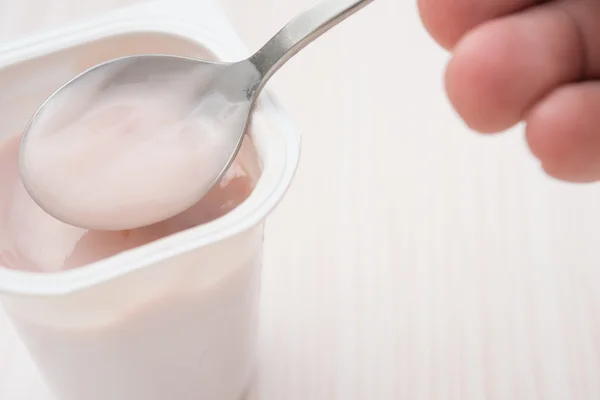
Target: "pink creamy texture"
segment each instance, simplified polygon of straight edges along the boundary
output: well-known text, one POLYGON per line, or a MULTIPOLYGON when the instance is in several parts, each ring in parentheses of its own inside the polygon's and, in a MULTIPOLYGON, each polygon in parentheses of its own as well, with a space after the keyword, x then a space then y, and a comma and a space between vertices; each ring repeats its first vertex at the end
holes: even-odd
MULTIPOLYGON (((19 137, 0 144, 0 265, 8 268, 44 272, 56 272, 85 265, 151 242, 174 233, 193 227, 219 217, 232 210, 248 197, 253 187, 253 182, 245 166, 238 162, 233 165, 222 182, 197 204, 183 213, 169 219, 147 227, 126 231, 93 231, 71 226, 55 219, 43 211, 31 198, 24 188, 20 180, 18 170, 18 159, 19 137)), ((167 190, 175 190, 182 187, 181 182, 177 185, 167 186, 167 190)), ((93 184, 86 189, 93 191, 93 184)), ((169 150, 175 156, 175 148, 169 150)))
MULTIPOLYGON (((70 224, 93 229, 110 230, 143 226, 162 221, 185 210, 198 201, 222 170, 225 160, 229 159, 232 149, 222 131, 215 127, 211 119, 197 117, 184 102, 162 88, 133 84, 104 93, 96 90, 93 84, 81 97, 78 105, 51 104, 42 112, 28 134, 25 144, 21 169, 24 181, 33 196, 48 213, 70 224)), ((171 87, 174 93, 184 92, 180 88, 185 82, 174 81, 171 87)))

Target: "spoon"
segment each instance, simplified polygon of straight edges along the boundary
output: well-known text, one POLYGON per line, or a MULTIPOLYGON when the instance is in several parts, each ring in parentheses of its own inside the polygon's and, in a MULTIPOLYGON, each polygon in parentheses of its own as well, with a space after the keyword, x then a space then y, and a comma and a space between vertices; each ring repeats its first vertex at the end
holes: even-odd
POLYGON ((23 135, 19 152, 19 169, 23 185, 34 201, 47 213, 59 220, 77 227, 100 230, 126 230, 150 225, 174 216, 193 206, 221 181, 239 151, 257 99, 266 83, 280 67, 306 46, 331 28, 369 4, 374 0, 321 0, 291 21, 250 58, 234 63, 208 62, 190 58, 166 55, 140 55, 124 57, 98 65, 84 72, 61 87, 44 102, 31 119, 23 135), (36 167, 34 145, 43 135, 67 125, 77 116, 88 111, 104 97, 124 90, 150 87, 156 93, 169 94, 156 96, 167 105, 177 104, 186 121, 199 121, 212 132, 218 132, 218 144, 208 149, 211 161, 200 173, 192 188, 188 188, 188 195, 170 207, 162 206, 156 199, 156 204, 150 204, 154 212, 141 212, 152 201, 146 198, 114 217, 107 211, 105 216, 91 205, 51 187, 43 175, 44 167, 36 167))

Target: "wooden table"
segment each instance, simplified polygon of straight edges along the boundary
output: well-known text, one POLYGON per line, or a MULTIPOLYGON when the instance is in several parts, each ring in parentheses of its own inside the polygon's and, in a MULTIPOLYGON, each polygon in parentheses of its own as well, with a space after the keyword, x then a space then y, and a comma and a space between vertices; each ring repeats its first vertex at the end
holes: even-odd
MULTIPOLYGON (((293 187, 268 224, 264 281, 261 368, 254 395, 258 400, 591 400, 600 398, 600 234, 600 186, 571 186, 547 179, 526 149, 520 128, 503 136, 483 138, 470 133, 456 117, 444 97, 441 75, 448 56, 438 49, 422 30, 413 0, 380 0, 306 50, 279 73, 271 85, 304 133, 303 159, 293 187)), ((0 0, 0 36, 7 39, 35 27, 45 27, 99 11, 124 0, 0 0)), ((4 316, 0 314, 0 400, 47 400, 49 396, 4 316)), ((252 50, 311 0, 222 0, 252 50)))

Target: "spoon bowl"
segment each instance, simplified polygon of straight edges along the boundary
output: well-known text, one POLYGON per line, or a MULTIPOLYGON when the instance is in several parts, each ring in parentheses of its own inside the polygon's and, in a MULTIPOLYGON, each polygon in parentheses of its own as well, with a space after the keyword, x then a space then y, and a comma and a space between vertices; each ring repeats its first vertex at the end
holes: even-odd
MULTIPOLYGON (((98 65, 84 72, 61 87, 40 107, 28 125, 19 150, 19 168, 23 185, 30 195, 45 212, 70 225, 97 230, 125 230, 153 224, 169 218, 193 206, 220 181, 233 162, 241 146, 256 98, 247 94, 259 80, 257 70, 248 62, 231 64, 223 63, 202 62, 189 58, 166 55, 140 55, 121 58, 98 65), (70 123, 88 110, 97 109, 116 98, 137 101, 139 92, 146 94, 156 91, 153 107, 178 110, 176 121, 201 134, 219 133, 219 137, 202 140, 207 146, 202 153, 195 153, 199 157, 211 158, 194 177, 194 187, 181 188, 187 192, 185 196, 177 199, 175 207, 158 204, 140 204, 141 198, 121 206, 120 218, 110 218, 110 207, 104 211, 97 209, 90 213, 90 200, 71 190, 55 191, 56 186, 64 187, 69 183, 61 181, 67 174, 43 181, 35 178, 44 174, 45 164, 37 162, 48 155, 40 154, 39 150, 50 151, 50 146, 40 144, 44 134, 68 128, 70 123), (152 207, 152 213, 142 212, 147 207, 152 207)), ((98 199, 110 198, 117 187, 106 183, 97 185, 94 193, 98 199)), ((119 179, 129 187, 144 183, 136 182, 140 175, 124 173, 119 179), (129 175, 136 180, 127 180, 129 175)), ((91 132, 85 142, 91 146, 101 146, 91 132)), ((114 176, 105 171, 100 172, 107 176, 114 176)))

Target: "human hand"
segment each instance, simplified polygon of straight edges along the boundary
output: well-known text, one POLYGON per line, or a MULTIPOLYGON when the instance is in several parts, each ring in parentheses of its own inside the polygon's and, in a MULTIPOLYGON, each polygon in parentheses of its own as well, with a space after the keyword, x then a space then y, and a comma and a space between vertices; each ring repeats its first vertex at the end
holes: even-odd
POLYGON ((505 130, 523 120, 526 124, 527 142, 547 173, 559 179, 576 182, 600 181, 600 0, 417 0, 425 27, 438 42, 454 54, 446 70, 446 87, 449 98, 458 113, 472 129, 484 133, 493 133, 505 130))

